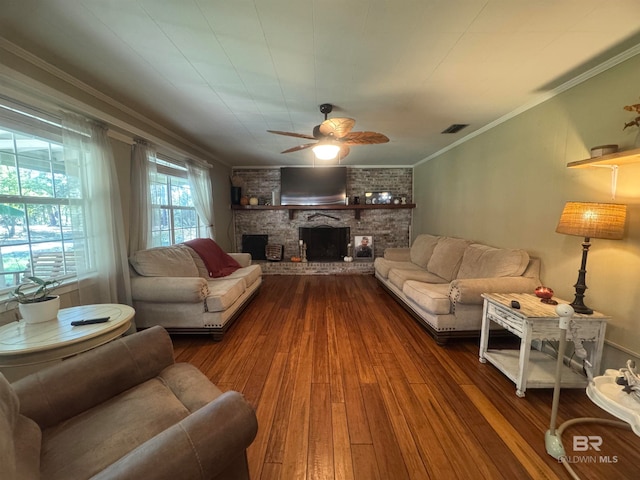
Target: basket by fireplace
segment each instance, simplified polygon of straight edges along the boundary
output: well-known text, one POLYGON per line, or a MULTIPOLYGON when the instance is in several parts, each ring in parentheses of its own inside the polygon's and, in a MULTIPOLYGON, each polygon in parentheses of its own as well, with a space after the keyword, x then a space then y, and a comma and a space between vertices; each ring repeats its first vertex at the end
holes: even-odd
POLYGON ((266 259, 270 261, 281 261, 283 258, 283 245, 273 244, 267 244, 265 248, 266 259))

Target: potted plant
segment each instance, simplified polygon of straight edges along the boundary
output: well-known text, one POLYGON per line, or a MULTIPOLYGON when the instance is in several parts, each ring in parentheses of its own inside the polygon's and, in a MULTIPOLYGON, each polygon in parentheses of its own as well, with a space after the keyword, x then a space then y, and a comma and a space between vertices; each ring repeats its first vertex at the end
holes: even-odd
MULTIPOLYGON (((627 111, 634 112, 636 115, 634 119, 629 122, 625 122, 623 130, 629 127, 634 127, 632 126, 640 127, 640 104, 633 104, 622 107, 627 111)), ((634 148, 640 148, 640 129, 634 143, 634 148)))
POLYGON ((18 307, 21 315, 26 323, 39 323, 55 319, 59 311, 60 299, 58 295, 51 295, 52 290, 60 285, 59 280, 45 280, 35 276, 26 278, 30 281, 21 284, 14 290, 10 294, 11 298, 18 303, 18 307))

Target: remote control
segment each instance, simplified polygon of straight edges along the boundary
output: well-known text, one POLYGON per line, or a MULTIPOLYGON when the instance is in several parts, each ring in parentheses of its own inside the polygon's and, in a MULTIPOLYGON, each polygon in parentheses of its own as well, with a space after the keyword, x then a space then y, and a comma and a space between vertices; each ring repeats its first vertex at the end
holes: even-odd
POLYGON ((73 321, 71 323, 72 326, 79 326, 92 324, 103 323, 109 321, 110 317, 103 317, 101 318, 89 319, 85 320, 73 321))

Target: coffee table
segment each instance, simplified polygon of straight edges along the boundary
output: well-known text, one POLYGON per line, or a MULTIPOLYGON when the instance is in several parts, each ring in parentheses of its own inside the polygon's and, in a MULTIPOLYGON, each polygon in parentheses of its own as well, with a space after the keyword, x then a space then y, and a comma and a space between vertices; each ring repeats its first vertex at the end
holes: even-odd
POLYGON ((60 309, 57 319, 41 323, 29 324, 21 320, 0 327, 0 370, 10 382, 14 381, 63 359, 91 349, 118 338, 129 329, 135 310, 130 306, 118 304, 94 304, 60 309), (71 321, 91 318, 109 317, 109 322, 79 326, 72 326, 71 321))

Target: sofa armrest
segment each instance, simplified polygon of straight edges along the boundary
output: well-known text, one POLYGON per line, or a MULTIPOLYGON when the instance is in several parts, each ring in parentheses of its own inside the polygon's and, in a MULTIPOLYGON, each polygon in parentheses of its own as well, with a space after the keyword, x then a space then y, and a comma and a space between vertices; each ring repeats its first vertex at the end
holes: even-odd
POLYGON ((152 277, 136 276, 131 278, 131 286, 132 298, 137 301, 161 302, 172 303, 196 303, 204 301, 209 292, 207 280, 200 277, 152 277))
POLYGON ((403 248, 391 247, 385 249, 384 254, 384 259, 392 261, 400 261, 409 262, 411 261, 410 254, 410 248, 403 248))
POLYGON ((166 479, 170 478, 189 479, 216 478, 235 461, 241 460, 246 461, 245 450, 254 440, 258 427, 254 410, 239 392, 229 391, 219 397, 163 432, 150 439, 93 477, 94 480, 116 478, 120 480, 157 479, 166 479))
POLYGON ((252 261, 252 257, 250 253, 229 253, 229 255, 237 261, 241 266, 242 267, 246 267, 251 265, 252 261))
POLYGON ((173 346, 169 335, 162 327, 156 326, 135 334, 124 337, 66 360, 16 381, 12 385, 20 401, 20 413, 36 421, 41 428, 52 426, 104 402, 126 390, 157 376, 161 371, 174 363, 173 346))
POLYGON ((488 278, 466 279, 457 279, 452 281, 450 285, 449 296, 453 304, 459 303, 464 304, 482 304, 484 299, 481 296, 482 293, 533 293, 539 282, 536 278, 520 277, 502 277, 488 278))

